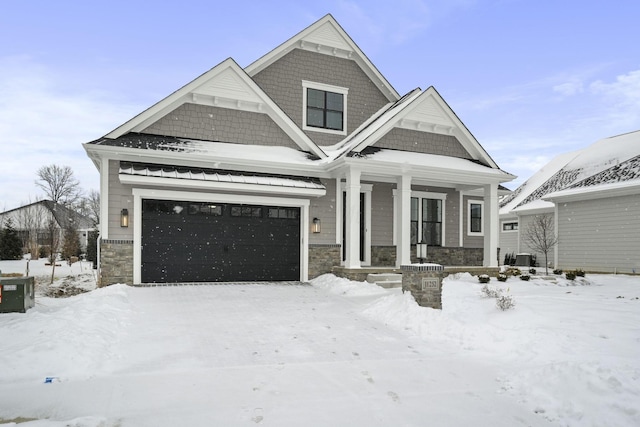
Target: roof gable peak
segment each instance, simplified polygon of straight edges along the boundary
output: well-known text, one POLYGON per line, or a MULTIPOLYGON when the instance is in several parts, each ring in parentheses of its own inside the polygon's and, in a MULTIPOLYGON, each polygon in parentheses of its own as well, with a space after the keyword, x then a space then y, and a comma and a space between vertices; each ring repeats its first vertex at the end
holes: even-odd
POLYGON ((387 98, 391 102, 398 100, 400 95, 379 71, 338 23, 331 14, 328 14, 246 67, 245 71, 252 77, 294 49, 300 49, 322 54, 355 61, 387 98))
POLYGON ((129 132, 142 132, 149 126, 181 105, 188 103, 266 114, 304 151, 309 151, 320 157, 326 157, 325 153, 303 133, 300 129, 247 74, 232 58, 228 58, 122 125, 109 133, 104 137, 115 139, 129 132))

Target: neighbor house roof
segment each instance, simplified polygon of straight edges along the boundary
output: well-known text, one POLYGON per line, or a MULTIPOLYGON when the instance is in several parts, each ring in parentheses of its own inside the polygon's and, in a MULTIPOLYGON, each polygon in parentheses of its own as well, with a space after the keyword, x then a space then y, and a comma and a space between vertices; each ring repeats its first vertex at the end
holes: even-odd
POLYGON ((56 222, 60 228, 65 228, 70 225, 72 225, 78 229, 94 229, 94 224, 90 218, 79 213, 62 205, 49 200, 41 200, 0 213, 0 217, 3 217, 7 215, 17 214, 19 211, 31 208, 39 205, 51 213, 56 222))
POLYGON ((559 155, 546 165, 510 195, 501 201, 500 213, 533 211, 545 208, 549 209, 554 206, 551 200, 555 197, 573 195, 580 193, 588 193, 609 192, 616 188, 623 188, 628 189, 640 184, 640 131, 636 131, 625 134, 602 139, 584 149, 559 155))

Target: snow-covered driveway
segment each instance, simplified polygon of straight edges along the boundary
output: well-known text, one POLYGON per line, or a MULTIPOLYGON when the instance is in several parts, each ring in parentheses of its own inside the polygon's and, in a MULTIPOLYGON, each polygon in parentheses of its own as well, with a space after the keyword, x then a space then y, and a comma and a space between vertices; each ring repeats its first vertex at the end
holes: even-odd
POLYGON ((498 396, 495 369, 458 355, 450 348, 440 348, 385 325, 362 312, 369 302, 391 291, 367 287, 362 296, 336 294, 315 285, 234 285, 134 288, 118 285, 96 291, 71 301, 47 299, 46 304, 28 313, 30 326, 14 314, 16 322, 3 325, 33 336, 33 348, 14 349, 13 357, 32 358, 30 371, 7 371, 7 365, 0 369, 5 379, 0 387, 1 418, 25 417, 70 420, 82 417, 75 425, 136 426, 225 426, 248 425, 293 426, 367 426, 476 425, 507 426, 548 424, 507 396, 498 396), (46 376, 56 377, 51 384, 43 384, 46 376), (41 321, 54 312, 56 320, 41 321))
POLYGON ((491 298, 482 298, 477 278, 465 275, 446 278, 443 288, 443 311, 418 307, 409 294, 325 275, 310 284, 255 284, 134 288, 118 284, 68 299, 39 298, 37 306, 26 313, 0 315, 0 422, 26 422, 19 427, 258 426, 635 426, 640 420, 640 279, 629 276, 594 276, 586 283, 536 279, 526 283, 514 278, 500 286, 516 297, 516 310, 500 312, 491 298))

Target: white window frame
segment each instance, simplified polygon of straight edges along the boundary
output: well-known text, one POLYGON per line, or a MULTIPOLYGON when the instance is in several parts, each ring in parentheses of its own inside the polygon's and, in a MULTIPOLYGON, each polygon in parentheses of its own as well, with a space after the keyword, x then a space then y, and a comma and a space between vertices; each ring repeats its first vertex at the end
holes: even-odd
POLYGON ((514 220, 506 220, 501 222, 501 232, 507 233, 511 233, 518 232, 519 228, 519 222, 520 221, 514 220), (507 224, 516 224, 518 227, 518 228, 509 230, 505 230, 504 227, 507 224))
POLYGON ((340 135, 347 135, 347 119, 348 93, 349 89, 347 88, 309 81, 302 80, 303 94, 303 99, 302 106, 303 112, 302 116, 303 130, 340 135), (309 126, 307 124, 307 88, 328 92, 338 93, 343 95, 343 130, 338 130, 331 129, 309 126))
MULTIPOLYGON (((447 193, 441 193, 417 191, 411 191, 411 198, 416 198, 420 199, 420 207, 418 211, 419 215, 418 224, 418 236, 420 236, 422 231, 422 199, 438 199, 442 200, 442 233, 440 246, 445 248, 446 236, 446 205, 447 193)), ((393 197, 393 241, 392 239, 393 245, 397 245, 397 223, 396 219, 399 213, 397 198, 397 189, 393 189, 392 193, 393 197)))
MULTIPOLYGON (((364 246, 364 260, 361 260, 361 265, 365 266, 369 266, 371 262, 371 205, 373 184, 364 184, 360 183, 360 193, 364 193, 365 197, 365 210, 364 214, 365 220, 364 229, 365 227, 364 246)), ((336 243, 342 245, 343 224, 342 221, 344 205, 343 204, 343 195, 342 193, 346 191, 346 182, 338 180, 336 189, 338 196, 336 198, 336 243)), ((344 261, 341 259, 341 265, 344 265, 344 261)))
POLYGON ((472 236, 484 236, 484 217, 485 213, 484 206, 484 201, 478 200, 469 199, 467 202, 467 235, 472 236), (481 207, 481 211, 480 232, 475 232, 471 231, 471 204, 480 205, 481 207))

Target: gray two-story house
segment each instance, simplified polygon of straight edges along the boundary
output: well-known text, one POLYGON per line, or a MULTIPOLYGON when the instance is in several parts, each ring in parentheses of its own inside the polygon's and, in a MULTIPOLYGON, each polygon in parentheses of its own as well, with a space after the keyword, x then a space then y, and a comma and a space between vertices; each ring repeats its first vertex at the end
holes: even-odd
POLYGON ((401 96, 371 62, 331 15, 327 15, 243 69, 229 58, 101 138, 83 145, 101 174, 101 284, 120 282, 143 283, 306 280, 336 268, 357 269, 367 266, 397 266, 415 261, 415 243, 427 242, 430 261, 448 264, 498 266, 498 186, 515 177, 501 170, 433 87, 413 90, 401 96))

